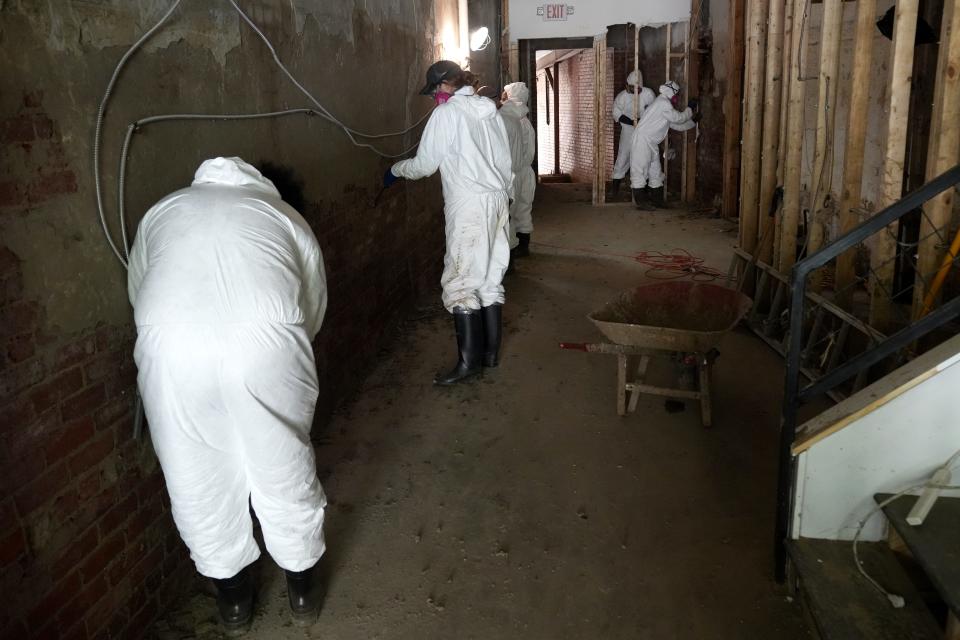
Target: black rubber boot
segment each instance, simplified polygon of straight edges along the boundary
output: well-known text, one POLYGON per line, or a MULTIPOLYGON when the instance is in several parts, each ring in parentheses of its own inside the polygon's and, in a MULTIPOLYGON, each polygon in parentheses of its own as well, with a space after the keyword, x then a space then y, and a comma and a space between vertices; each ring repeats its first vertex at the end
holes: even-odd
POLYGON ((612 179, 611 182, 608 198, 613 199, 618 196, 622 179, 612 179))
POLYGON ((316 620, 319 612, 323 596, 323 590, 316 566, 300 572, 285 571, 288 593, 288 600, 295 624, 302 626, 312 625, 316 620))
POLYGON ((235 636, 246 632, 251 622, 253 613, 253 600, 254 594, 253 581, 248 568, 245 568, 233 577, 225 579, 213 579, 217 592, 217 606, 222 623, 228 635, 235 636))
POLYGON ((640 210, 647 211, 652 211, 656 209, 649 202, 645 189, 641 188, 635 188, 632 190, 635 207, 640 210))
POLYGON ((450 371, 438 374, 434 379, 434 384, 445 386, 452 385, 482 372, 481 358, 483 351, 483 325, 480 310, 466 310, 456 309, 453 314, 458 347, 458 362, 450 371))
POLYGON ((484 332, 484 347, 482 365, 486 368, 494 368, 498 366, 499 362, 499 351, 501 343, 502 311, 502 305, 497 304, 481 308, 481 314, 484 332))
POLYGON ((652 206, 659 209, 664 209, 666 206, 663 195, 663 188, 656 188, 648 187, 649 197, 649 201, 652 206))
POLYGON ((516 236, 519 242, 518 246, 513 249, 512 253, 514 258, 520 258, 530 256, 529 248, 530 238, 530 233, 522 233, 518 232, 516 236))

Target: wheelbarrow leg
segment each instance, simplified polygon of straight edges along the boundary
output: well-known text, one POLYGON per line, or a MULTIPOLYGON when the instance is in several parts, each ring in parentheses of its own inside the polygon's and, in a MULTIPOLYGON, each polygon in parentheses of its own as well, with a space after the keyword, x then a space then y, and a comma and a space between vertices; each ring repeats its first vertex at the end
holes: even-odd
POLYGON ((628 356, 622 353, 618 355, 618 383, 617 406, 618 416, 626 416, 626 393, 628 356))
POLYGON ((709 428, 712 424, 712 413, 710 388, 711 368, 711 362, 709 357, 703 354, 698 354, 699 387, 700 402, 702 425, 709 428))
MULTIPOLYGON (((634 381, 635 385, 639 385, 644 383, 645 378, 650 359, 648 355, 642 355, 636 370, 636 377, 634 381)), ((634 387, 631 392, 629 401, 628 410, 631 414, 636 411, 641 393, 638 388, 634 387)))

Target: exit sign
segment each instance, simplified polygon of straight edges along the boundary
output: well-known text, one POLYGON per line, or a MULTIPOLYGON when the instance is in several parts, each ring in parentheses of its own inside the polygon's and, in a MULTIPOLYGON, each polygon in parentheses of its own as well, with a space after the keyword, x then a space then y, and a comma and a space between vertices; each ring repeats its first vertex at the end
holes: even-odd
POLYGON ((572 5, 560 4, 545 4, 537 8, 537 15, 542 17, 543 21, 566 21, 570 15, 574 14, 574 8, 572 5))

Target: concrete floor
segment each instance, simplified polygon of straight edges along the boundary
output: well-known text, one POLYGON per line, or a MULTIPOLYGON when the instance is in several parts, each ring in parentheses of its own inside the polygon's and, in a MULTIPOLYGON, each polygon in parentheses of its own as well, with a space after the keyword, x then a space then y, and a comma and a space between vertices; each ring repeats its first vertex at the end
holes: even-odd
MULTIPOLYGON (((623 289, 645 280, 645 268, 630 259, 599 256, 683 247, 725 272, 735 236, 732 224, 675 213, 642 214, 623 204, 597 209, 582 204, 558 203, 538 208, 532 258, 520 261, 508 281, 502 366, 478 381, 451 390, 432 387, 432 374, 453 357, 452 323, 432 299, 389 350, 359 395, 345 405, 317 440, 318 464, 330 502, 327 521, 329 592, 317 625, 303 630, 289 623, 281 574, 267 557, 261 560, 259 613, 248 638, 404 639, 499 638, 709 639, 810 638, 798 604, 777 593, 770 577, 776 428, 783 376, 780 358, 744 330, 729 335, 715 369, 715 427, 702 429, 696 405, 671 415, 661 399, 644 397, 637 414, 621 420, 615 413, 615 358, 558 350, 557 342, 600 339, 585 315, 623 289)), ((155 628, 160 638, 218 638, 211 596, 199 592, 155 628)))

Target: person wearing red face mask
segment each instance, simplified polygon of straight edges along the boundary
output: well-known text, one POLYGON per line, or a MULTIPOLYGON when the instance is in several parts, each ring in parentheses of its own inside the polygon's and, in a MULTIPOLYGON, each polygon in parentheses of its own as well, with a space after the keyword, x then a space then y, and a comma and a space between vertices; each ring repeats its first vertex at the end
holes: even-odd
POLYGON ((659 96, 647 107, 634 131, 632 142, 630 174, 634 200, 636 207, 642 210, 651 210, 664 206, 662 191, 664 177, 659 156, 659 145, 664 139, 670 129, 681 131, 693 128, 699 119, 699 114, 694 114, 693 109, 697 104, 696 99, 691 99, 687 108, 681 111, 676 108, 679 101, 680 87, 676 82, 668 81, 659 88, 659 96))
POLYGON ((416 157, 396 163, 384 176, 384 186, 388 187, 400 178, 421 179, 440 170, 445 204, 446 250, 441 280, 443 305, 453 316, 458 348, 458 362, 451 370, 439 373, 433 380, 436 385, 451 385, 482 372, 483 367, 497 367, 501 335, 501 307, 505 299, 502 280, 509 264, 510 250, 508 237, 509 201, 513 196, 514 179, 507 131, 494 101, 476 94, 478 82, 474 75, 450 61, 439 61, 430 67, 422 95, 432 95, 437 105, 424 130, 416 157))

